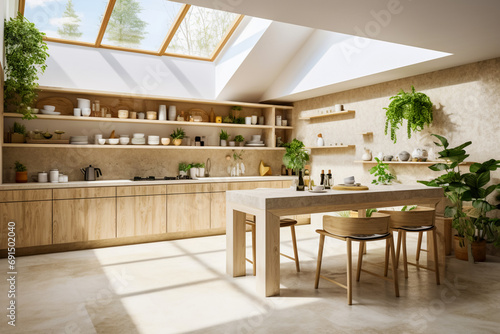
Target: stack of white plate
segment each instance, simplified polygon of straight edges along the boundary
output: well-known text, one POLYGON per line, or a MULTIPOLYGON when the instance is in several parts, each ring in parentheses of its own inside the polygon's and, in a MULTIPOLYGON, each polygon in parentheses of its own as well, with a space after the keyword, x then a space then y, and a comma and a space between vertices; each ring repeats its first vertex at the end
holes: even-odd
POLYGON ((146 139, 144 137, 144 133, 134 133, 131 142, 134 145, 142 145, 146 144, 146 139))
POLYGON ((245 146, 256 147, 260 147, 265 146, 264 142, 262 141, 250 141, 246 142, 245 146))
POLYGON ((151 135, 149 136, 148 137, 148 144, 151 145, 159 145, 160 141, 160 136, 151 135))
POLYGON ((58 115, 61 113, 55 111, 55 106, 48 105, 44 105, 44 108, 40 110, 42 114, 54 115, 58 115))
POLYGON ((70 139, 70 144, 79 145, 87 145, 88 143, 88 136, 71 136, 70 139))

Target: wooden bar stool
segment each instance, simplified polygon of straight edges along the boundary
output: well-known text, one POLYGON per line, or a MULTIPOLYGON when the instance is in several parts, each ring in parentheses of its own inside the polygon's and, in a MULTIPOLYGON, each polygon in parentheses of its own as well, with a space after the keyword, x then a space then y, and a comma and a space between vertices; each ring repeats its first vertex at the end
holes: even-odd
MULTIPOLYGON (((287 227, 291 227, 291 232, 294 255, 294 257, 281 253, 281 255, 294 261, 296 265, 296 271, 300 273, 300 270, 298 254, 296 238, 295 229, 295 225, 297 224, 297 220, 288 218, 280 219, 280 228, 287 227)), ((252 239, 252 260, 245 258, 248 262, 252 263, 253 267, 253 274, 255 277, 256 273, 256 239, 255 216, 247 215, 246 222, 251 227, 252 239)))
MULTIPOLYGON (((441 284, 440 283, 437 248, 437 243, 435 223, 435 209, 426 207, 418 207, 409 211, 388 211, 382 210, 378 212, 390 215, 390 229, 398 232, 398 236, 396 256, 396 268, 398 267, 401 244, 403 248, 403 259, 405 278, 408 278, 408 264, 414 265, 418 268, 434 271, 437 285, 441 284), (428 238, 431 231, 433 243, 432 243, 434 258, 434 269, 418 264, 421 248, 422 232, 427 232, 428 238), (415 232, 419 233, 416 258, 416 263, 408 262, 407 258, 406 237, 406 232, 415 232)), ((386 262, 385 275, 387 272, 387 253, 386 256, 386 262)))
POLYGON ((320 277, 344 288, 347 289, 347 301, 350 306, 352 302, 352 241, 359 241, 359 250, 356 280, 359 281, 361 271, 365 272, 380 278, 393 282, 396 297, 399 297, 399 292, 397 270, 393 267, 393 279, 391 280, 384 276, 362 269, 362 262, 363 250, 365 243, 371 241, 386 240, 386 251, 390 250, 392 263, 395 264, 395 257, 394 244, 392 234, 389 229, 389 222, 390 216, 386 214, 373 213, 371 217, 347 217, 323 216, 323 230, 316 230, 320 235, 320 240, 318 254, 316 275, 315 282, 315 289, 318 288, 320 277), (347 286, 321 275, 320 274, 324 244, 326 236, 347 242, 347 286))

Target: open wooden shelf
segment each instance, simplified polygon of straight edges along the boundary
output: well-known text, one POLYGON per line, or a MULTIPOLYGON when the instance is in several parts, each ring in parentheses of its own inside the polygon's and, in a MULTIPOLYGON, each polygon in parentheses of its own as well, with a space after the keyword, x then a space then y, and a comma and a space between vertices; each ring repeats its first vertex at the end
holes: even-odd
MULTIPOLYGON (((383 161, 383 162, 388 164, 409 165, 422 165, 429 166, 438 163, 447 163, 444 161, 428 161, 424 162, 404 161, 383 161)), ((355 163, 372 164, 376 164, 378 163, 374 160, 370 161, 354 161, 355 163)), ((464 162, 459 165, 469 165, 473 164, 473 162, 464 162)))
POLYGON ((332 149, 349 148, 355 148, 355 145, 336 145, 332 146, 322 146, 310 147, 306 147, 306 149, 317 150, 317 149, 322 150, 332 149))
POLYGON ((365 132, 361 133, 361 135, 366 136, 372 136, 373 134, 373 132, 369 131, 371 132, 365 132))
MULTIPOLYGON (((127 119, 100 117, 77 117, 69 115, 55 115, 37 114, 37 119, 46 120, 66 120, 73 121, 96 122, 103 122, 143 124, 171 125, 180 126, 216 127, 223 128, 238 128, 261 129, 271 129, 274 127, 270 125, 248 125, 244 124, 222 123, 196 122, 167 121, 140 119, 127 119)), ((4 118, 22 118, 23 114, 13 113, 5 113, 4 118)), ((292 127, 275 127, 278 128, 292 129, 292 127)))
POLYGON ((309 116, 302 116, 298 118, 301 120, 307 120, 321 118, 333 116, 336 116, 350 114, 354 114, 355 112, 355 110, 348 110, 346 111, 336 112, 321 114, 309 116))
POLYGON ((195 146, 153 145, 119 145, 121 144, 113 145, 95 145, 91 144, 87 145, 59 144, 32 144, 10 143, 4 143, 2 148, 61 148, 82 149, 86 149, 90 148, 95 149, 183 149, 206 150, 206 149, 213 150, 286 150, 282 147, 259 147, 237 146, 195 146))

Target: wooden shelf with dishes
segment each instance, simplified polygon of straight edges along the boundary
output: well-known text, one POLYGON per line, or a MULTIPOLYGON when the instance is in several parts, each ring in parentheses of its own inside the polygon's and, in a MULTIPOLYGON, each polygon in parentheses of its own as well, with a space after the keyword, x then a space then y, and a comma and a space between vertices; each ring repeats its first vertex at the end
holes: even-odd
MULTIPOLYGON (((228 101, 218 101, 135 94, 129 94, 76 89, 67 89, 55 87, 41 87, 38 92, 37 108, 42 109, 44 105, 56 105, 56 110, 62 113, 58 115, 46 114, 37 114, 37 119, 42 120, 128 124, 171 126, 172 127, 211 128, 214 136, 218 135, 218 129, 254 129, 260 132, 267 147, 258 147, 246 146, 238 148, 255 150, 272 149, 283 149, 276 146, 276 132, 288 131, 294 128, 289 124, 276 126, 276 116, 291 120, 293 106, 288 106, 228 101), (144 119, 118 118, 118 110, 124 110, 140 112, 158 111, 160 105, 176 105, 176 116, 183 115, 187 117, 194 113, 201 115, 198 122, 150 119, 144 119), (93 112, 90 117, 73 116, 73 108, 77 106, 77 98, 82 98, 94 101, 99 100, 100 107, 105 107, 111 117, 97 117, 93 112), (259 120, 265 119, 263 124, 220 123, 210 122, 211 113, 223 119, 231 113, 233 106, 240 106, 241 110, 234 111, 233 116, 240 118, 244 117, 257 116, 259 120)), ((7 109, 3 115, 2 120, 20 118, 22 115, 7 109)), ((62 147, 61 144, 36 144, 36 147, 62 147)), ((4 144, 3 147, 34 147, 27 144, 12 146, 14 144, 4 144)), ((113 147, 120 147, 120 145, 108 145, 100 146, 88 145, 89 148, 113 147)), ((136 145, 125 145, 121 147, 145 148, 150 146, 136 145)), ((188 146, 180 146, 175 149, 192 149, 188 146)), ((235 148, 234 147, 217 147, 217 149, 235 148)), ((195 148, 198 149, 209 148, 208 146, 195 148)), ((166 146, 165 148, 173 148, 173 146, 166 146)), ((74 147, 77 145, 70 145, 67 147, 74 147)), ((214 145, 209 149, 215 149, 214 145)))
MULTIPOLYGON (((383 161, 383 162, 388 164, 403 165, 418 165, 429 166, 438 163, 447 163, 444 161, 427 161, 423 162, 413 161, 383 161)), ((355 163, 370 164, 376 164, 378 163, 374 160, 370 161, 354 161, 355 163)), ((464 162, 459 165, 470 165, 474 162, 464 162)))
POLYGON ((4 143, 2 147, 7 148, 60 148, 83 149, 159 149, 188 150, 284 150, 284 147, 258 147, 236 146, 191 146, 159 145, 131 145, 133 144, 122 145, 118 144, 114 145, 96 145, 90 144, 86 145, 64 144, 39 144, 17 143, 4 143))

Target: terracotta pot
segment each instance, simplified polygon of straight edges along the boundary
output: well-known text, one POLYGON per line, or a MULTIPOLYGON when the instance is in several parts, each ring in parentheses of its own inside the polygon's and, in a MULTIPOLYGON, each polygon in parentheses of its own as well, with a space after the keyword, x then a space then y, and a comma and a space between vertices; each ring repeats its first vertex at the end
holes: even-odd
POLYGON ((176 147, 177 146, 181 145, 182 141, 182 139, 173 139, 173 143, 176 147))
MULTIPOLYGON (((484 262, 486 259, 486 240, 481 241, 472 243, 472 252, 475 262, 484 262)), ((467 244, 464 242, 462 242, 463 248, 460 244, 463 238, 458 236, 454 236, 454 243, 455 257, 461 260, 468 261, 468 255, 467 244)))
POLYGON ((27 175, 27 171, 23 171, 25 172, 16 172, 16 183, 26 183, 28 179, 27 175))

